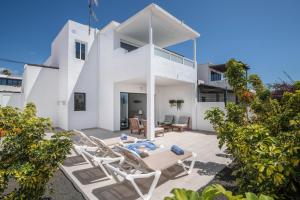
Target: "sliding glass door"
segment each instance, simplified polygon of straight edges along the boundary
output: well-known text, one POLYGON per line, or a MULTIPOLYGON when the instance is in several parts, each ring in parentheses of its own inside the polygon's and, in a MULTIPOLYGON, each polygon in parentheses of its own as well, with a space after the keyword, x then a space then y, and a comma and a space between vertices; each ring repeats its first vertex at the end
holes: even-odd
POLYGON ((128 93, 120 93, 120 129, 125 129, 129 128, 128 115, 128 93))

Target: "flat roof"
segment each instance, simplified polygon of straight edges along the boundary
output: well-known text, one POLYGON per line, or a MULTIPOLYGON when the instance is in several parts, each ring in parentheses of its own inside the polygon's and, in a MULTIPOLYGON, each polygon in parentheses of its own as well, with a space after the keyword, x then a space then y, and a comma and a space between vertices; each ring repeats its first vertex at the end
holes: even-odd
POLYGON ((200 35, 199 33, 178 19, 156 4, 153 3, 148 6, 142 10, 119 25, 116 29, 117 32, 138 40, 144 43, 149 43, 149 35, 148 31, 149 27, 149 19, 151 15, 152 17, 153 41, 154 44, 163 48, 189 40, 199 37, 200 35))
POLYGON ((14 79, 22 80, 22 77, 13 75, 8 75, 0 74, 0 78, 14 79))
MULTIPOLYGON (((209 67, 215 70, 223 73, 226 72, 226 64, 218 64, 216 65, 209 65, 209 67)), ((249 66, 245 66, 245 69, 248 70, 251 68, 249 66)))

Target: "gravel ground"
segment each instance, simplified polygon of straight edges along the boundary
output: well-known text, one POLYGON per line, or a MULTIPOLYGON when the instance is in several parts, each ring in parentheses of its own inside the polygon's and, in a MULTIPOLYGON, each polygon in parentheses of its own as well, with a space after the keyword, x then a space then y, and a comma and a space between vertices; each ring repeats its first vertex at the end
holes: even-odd
MULTIPOLYGON (((69 179, 65 176, 61 170, 58 170, 48 184, 49 189, 46 193, 43 199, 44 200, 85 200, 84 198, 79 191, 76 190, 76 189, 69 179), (52 192, 49 191, 52 190, 52 192)), ((7 190, 3 193, 6 194, 10 192, 16 187, 16 183, 12 181, 10 181, 7 190)), ((0 194, 0 198, 1 200, 1 196, 0 194)))
POLYGON ((61 170, 58 170, 55 174, 53 178, 50 180, 49 185, 51 188, 53 192, 49 194, 49 192, 48 190, 48 194, 46 194, 44 199, 59 200, 84 200, 84 198, 80 192, 76 190, 76 189, 70 180, 65 176, 61 170))
POLYGON ((235 181, 235 177, 233 175, 232 177, 233 167, 235 165, 231 164, 227 166, 223 169, 223 170, 216 174, 213 180, 211 181, 205 186, 199 189, 199 193, 200 192, 207 186, 213 184, 218 184, 222 185, 225 189, 232 191, 234 193, 236 193, 238 189, 238 188, 235 181))

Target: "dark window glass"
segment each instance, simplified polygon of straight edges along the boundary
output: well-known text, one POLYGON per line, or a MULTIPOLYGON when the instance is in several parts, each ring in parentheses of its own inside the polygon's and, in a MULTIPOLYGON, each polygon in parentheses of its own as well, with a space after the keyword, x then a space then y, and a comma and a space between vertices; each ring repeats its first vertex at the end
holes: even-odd
POLYGON ((81 44, 81 59, 84 60, 85 60, 85 44, 81 44))
POLYGON ((74 111, 85 111, 86 109, 86 94, 84 93, 74 93, 74 111))
POLYGON ((77 42, 75 44, 76 58, 80 59, 80 44, 81 43, 77 42))
POLYGON ((18 86, 18 82, 20 81, 16 80, 13 80, 13 86, 18 86))
POLYGON ((125 49, 129 52, 134 50, 138 48, 138 47, 132 45, 124 42, 120 42, 120 44, 121 48, 125 49))
POLYGON ((18 80, 18 85, 16 86, 21 86, 22 85, 22 81, 20 80, 18 80))
POLYGON ((12 86, 13 84, 13 80, 9 79, 7 79, 7 85, 12 86))
POLYGON ((211 81, 216 81, 221 80, 221 74, 211 71, 211 81))
POLYGON ((5 78, 0 78, 0 85, 7 85, 7 82, 5 78))
POLYGON ((201 97, 201 101, 204 102, 206 102, 206 97, 201 97))

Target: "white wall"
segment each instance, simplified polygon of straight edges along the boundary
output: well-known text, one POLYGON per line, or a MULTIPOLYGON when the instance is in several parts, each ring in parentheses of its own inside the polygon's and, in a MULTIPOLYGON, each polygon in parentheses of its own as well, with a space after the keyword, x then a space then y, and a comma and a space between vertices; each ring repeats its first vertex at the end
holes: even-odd
POLYGON ((153 58, 152 65, 154 74, 161 77, 174 79, 177 80, 184 81, 192 83, 196 83, 197 79, 197 67, 192 67, 177 63, 161 57, 157 56, 153 56, 153 58))
POLYGON ((198 80, 201 80, 205 82, 206 83, 210 80, 209 69, 209 64, 198 64, 197 66, 198 68, 197 72, 197 76, 198 80))
POLYGON ((25 68, 23 76, 23 87, 22 100, 23 104, 27 103, 32 102, 36 105, 37 109, 37 115, 41 117, 51 118, 52 122, 54 126, 59 126, 58 119, 58 108, 57 104, 58 94, 58 73, 59 73, 57 69, 53 69, 43 68, 26 65, 25 64, 25 68))
POLYGON ((209 122, 208 120, 204 120, 205 116, 205 112, 208 110, 209 110, 214 107, 218 107, 224 111, 225 111, 225 106, 224 102, 198 102, 197 105, 197 129, 200 130, 214 131, 213 127, 212 126, 209 122))
POLYGON ((176 117, 176 121, 178 120, 179 116, 190 116, 191 118, 191 126, 194 122, 195 125, 195 120, 191 117, 193 117, 193 112, 195 108, 194 105, 194 89, 193 84, 178 84, 180 85, 168 86, 157 86, 156 89, 156 103, 155 101, 156 112, 155 110, 156 116, 155 114, 156 121, 163 121, 165 117, 165 115, 175 115, 176 117), (178 111, 176 107, 171 107, 168 101, 173 99, 176 100, 180 99, 184 100, 184 102, 181 109, 179 110, 178 111))
POLYGON ((15 107, 20 109, 22 108, 21 99, 21 93, 14 93, 4 92, 0 92, 0 106, 4 107, 6 106, 10 106, 15 107))
POLYGON ((91 28, 91 33, 89 36, 87 26, 73 22, 69 22, 68 51, 68 66, 67 73, 68 81, 67 94, 68 116, 68 129, 75 129, 94 128, 98 126, 99 109, 98 104, 98 49, 97 38, 95 38, 95 30, 91 28), (86 111, 74 111, 74 93, 77 92, 86 93, 86 111), (80 60, 75 57, 75 42, 78 41, 86 44, 86 56, 85 60, 80 60))

